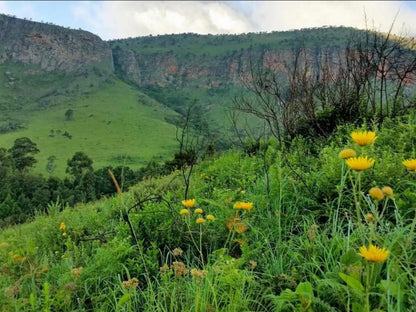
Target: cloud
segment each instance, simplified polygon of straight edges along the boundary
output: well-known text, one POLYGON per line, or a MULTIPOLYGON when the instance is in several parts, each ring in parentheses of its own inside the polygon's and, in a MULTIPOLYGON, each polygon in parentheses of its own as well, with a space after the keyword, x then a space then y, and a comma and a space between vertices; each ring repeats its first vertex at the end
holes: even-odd
POLYGON ((253 8, 250 18, 257 31, 285 30, 314 27, 318 27, 326 25, 337 26, 350 26, 364 29, 366 27, 365 22, 365 15, 367 18, 368 27, 383 31, 388 31, 397 13, 399 13, 392 32, 398 33, 406 31, 416 35, 416 28, 413 22, 416 18, 416 11, 409 6, 402 2, 376 1, 307 1, 293 2, 282 1, 278 2, 257 2, 257 5, 253 8))
POLYGON ((205 34, 241 33, 251 31, 253 26, 244 13, 229 5, 223 2, 204 1, 188 2, 131 2, 127 1, 107 2, 81 2, 74 4, 71 11, 74 17, 88 24, 89 30, 100 35, 104 39, 142 36, 151 34, 180 33, 191 32, 205 34))
POLYGON ((9 14, 9 12, 7 8, 7 2, 5 1, 0 1, 0 13, 5 14, 9 14))

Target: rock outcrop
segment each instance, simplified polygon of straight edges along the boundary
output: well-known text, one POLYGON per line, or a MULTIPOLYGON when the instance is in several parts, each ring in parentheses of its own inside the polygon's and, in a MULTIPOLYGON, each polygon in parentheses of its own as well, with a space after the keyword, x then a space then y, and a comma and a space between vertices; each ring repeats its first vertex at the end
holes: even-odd
POLYGON ((25 20, 0 14, 0 64, 10 62, 39 65, 45 71, 81 72, 87 67, 94 67, 100 71, 110 73, 114 71, 112 56, 112 51, 108 44, 92 33, 80 30, 73 30, 53 25, 25 20))

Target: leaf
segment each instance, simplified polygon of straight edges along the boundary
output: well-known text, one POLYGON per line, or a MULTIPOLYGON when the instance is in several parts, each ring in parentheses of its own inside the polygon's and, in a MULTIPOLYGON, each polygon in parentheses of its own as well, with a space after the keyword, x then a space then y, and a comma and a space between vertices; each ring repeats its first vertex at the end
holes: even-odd
POLYGON ((359 303, 354 302, 356 303, 352 303, 352 311, 355 312, 366 312, 365 307, 363 304, 359 303))
POLYGON ((130 300, 131 296, 131 294, 129 293, 125 293, 119 300, 117 304, 117 310, 118 310, 122 307, 130 300))
POLYGON ((354 249, 349 249, 347 252, 342 255, 341 260, 341 264, 345 265, 346 266, 354 265, 355 264, 361 262, 361 258, 354 249))
POLYGON ((305 283, 301 283, 297 286, 296 291, 297 294, 300 294, 312 297, 314 296, 313 291, 313 290, 312 286, 310 282, 303 282, 305 283))
POLYGON ((340 272, 339 275, 342 280, 352 289, 354 290, 358 290, 362 292, 364 291, 364 288, 360 281, 351 276, 345 274, 340 272))

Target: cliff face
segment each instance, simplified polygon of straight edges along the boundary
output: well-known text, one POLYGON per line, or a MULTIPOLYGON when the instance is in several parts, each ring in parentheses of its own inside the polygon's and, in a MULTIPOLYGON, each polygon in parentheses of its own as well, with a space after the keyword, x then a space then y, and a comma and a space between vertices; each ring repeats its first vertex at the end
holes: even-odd
MULTIPOLYGON (((208 88, 238 84, 242 75, 249 69, 249 55, 248 51, 241 51, 227 55, 210 57, 195 55, 189 55, 184 59, 179 58, 171 53, 165 54, 166 53, 143 54, 129 50, 115 48, 113 54, 116 72, 121 78, 140 86, 155 85, 163 87, 171 85, 176 86, 195 86, 208 88)), ((261 57, 258 52, 256 57, 261 57)))
POLYGON ((10 61, 11 62, 40 65, 43 70, 50 71, 79 72, 88 67, 95 67, 104 72, 113 72, 113 66, 112 53, 111 49, 107 43, 103 41, 97 36, 85 31, 75 30, 71 30, 61 27, 35 22, 15 18, 4 15, 0 15, 0 64, 10 61))

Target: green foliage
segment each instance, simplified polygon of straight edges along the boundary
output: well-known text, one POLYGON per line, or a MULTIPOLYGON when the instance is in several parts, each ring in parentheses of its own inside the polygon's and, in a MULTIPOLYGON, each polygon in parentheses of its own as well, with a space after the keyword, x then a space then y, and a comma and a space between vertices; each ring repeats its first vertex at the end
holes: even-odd
POLYGON ((14 165, 17 170, 22 171, 28 167, 32 167, 36 163, 36 159, 32 155, 40 152, 35 143, 33 143, 30 139, 26 137, 22 137, 15 140, 13 145, 9 151, 13 159, 14 165))
MULTIPOLYGON (((57 200, 49 203, 47 215, 38 213, 31 222, 0 231, 0 301, 5 311, 24 310, 77 311, 293 311, 411 311, 415 298, 413 264, 416 258, 413 242, 416 237, 414 175, 400 163, 404 159, 413 157, 412 144, 415 124, 410 116, 386 121, 376 131, 378 138, 371 146, 358 147, 348 135, 354 128, 349 125, 341 127, 327 140, 312 141, 299 137, 289 146, 281 146, 274 140, 260 141, 255 153, 229 152, 218 158, 206 158, 195 165, 189 190, 189 198, 195 198, 195 205, 181 215, 184 185, 180 172, 175 171, 165 176, 157 165, 150 163, 142 173, 146 178, 121 195, 69 208, 57 200), (356 149, 358 155, 369 155, 377 160, 374 167, 363 171, 360 188, 353 183, 355 178, 338 154, 345 147, 356 149), (388 260, 378 263, 366 260, 357 253, 361 246, 367 246, 371 243, 389 250, 388 260), (370 187, 390 185, 395 193, 378 201, 367 195, 370 187), (252 210, 234 209, 235 202, 253 202, 252 210), (236 231, 238 222, 246 227, 241 231, 236 231), (357 200, 360 204, 360 214, 356 214, 357 200), (205 223, 196 223, 197 218, 203 218, 205 223), (207 215, 213 215, 215 220, 208 220, 207 215), (371 212, 373 219, 364 217, 371 212)), ((85 185, 99 187, 102 183, 101 194, 111 187, 111 182, 105 182, 106 168, 93 171, 95 182, 90 181, 85 185)), ((125 168, 112 168, 119 183, 124 169, 124 187, 135 182, 133 173, 125 168)), ((91 169, 80 172, 81 179, 90 179, 91 169)), ((2 201, 13 208, 12 197, 3 196, 2 201)), ((14 184, 30 188, 20 176, 14 184)), ((7 153, 1 154, 2 164, 8 164, 7 153)), ((42 184, 33 180, 29 184, 42 184)), ((362 129, 371 128, 366 123, 362 129)))

